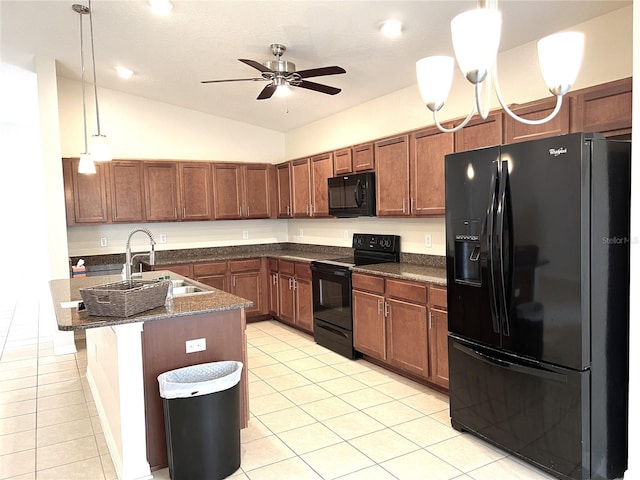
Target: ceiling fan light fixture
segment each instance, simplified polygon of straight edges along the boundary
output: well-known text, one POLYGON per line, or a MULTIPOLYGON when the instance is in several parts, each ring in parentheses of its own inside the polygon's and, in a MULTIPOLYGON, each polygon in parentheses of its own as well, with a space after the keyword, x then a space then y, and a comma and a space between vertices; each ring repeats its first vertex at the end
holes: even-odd
POLYGON ((380 30, 385 37, 392 39, 398 38, 402 35, 403 31, 403 25, 401 21, 397 19, 389 19, 384 21, 380 25, 380 30))
POLYGON ((174 4, 168 0, 149 0, 148 2, 151 8, 153 13, 160 16, 165 16, 169 14, 174 8, 174 4))

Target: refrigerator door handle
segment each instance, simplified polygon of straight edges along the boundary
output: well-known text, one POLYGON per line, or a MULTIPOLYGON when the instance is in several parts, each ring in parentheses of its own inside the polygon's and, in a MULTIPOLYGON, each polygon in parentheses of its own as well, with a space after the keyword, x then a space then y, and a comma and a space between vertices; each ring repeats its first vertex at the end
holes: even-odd
POLYGON ((486 234, 487 238, 488 266, 489 278, 490 302, 493 331, 499 334, 500 330, 498 307, 498 302, 496 297, 497 293, 495 274, 494 240, 495 230, 496 200, 496 184, 499 180, 498 173, 498 166, 497 163, 492 176, 491 189, 491 196, 489 205, 487 211, 487 230, 486 234))
POLYGON ((547 369, 541 366, 536 368, 510 362, 506 360, 500 359, 487 355, 476 350, 460 344, 454 341, 453 346, 457 349, 464 353, 485 363, 502 368, 527 375, 565 383, 569 382, 567 376, 547 369))
MULTIPOLYGON (((500 317, 503 335, 510 336, 509 319, 509 312, 507 302, 507 290, 505 286, 507 279, 505 273, 505 250, 504 246, 505 238, 505 213, 508 220, 511 219, 507 210, 511 207, 507 202, 508 168, 508 162, 499 160, 499 176, 500 180, 497 213, 497 217, 498 225, 497 230, 498 258, 500 278, 500 296, 499 294, 500 317)), ((509 245, 509 249, 513 248, 510 240, 509 245)))

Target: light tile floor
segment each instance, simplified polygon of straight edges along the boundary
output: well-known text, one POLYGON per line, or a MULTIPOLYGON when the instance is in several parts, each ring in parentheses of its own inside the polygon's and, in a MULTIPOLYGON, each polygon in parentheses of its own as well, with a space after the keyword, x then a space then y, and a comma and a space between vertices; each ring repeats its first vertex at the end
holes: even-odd
MULTIPOLYGON (((321 479, 364 480, 474 479, 479 480, 531 480, 552 478, 467 434, 461 434, 450 428, 446 396, 362 360, 350 361, 317 345, 311 337, 274 321, 266 321, 247 325, 251 414, 249 428, 242 430, 242 467, 230 478, 257 480, 317 480, 321 479)), ((37 305, 21 302, 4 304, 0 303, 0 479, 111 480, 116 478, 85 375, 86 353, 80 341, 78 354, 54 356, 51 341, 39 337, 37 305)), ((168 469, 153 473, 156 480, 169 480, 168 469)))

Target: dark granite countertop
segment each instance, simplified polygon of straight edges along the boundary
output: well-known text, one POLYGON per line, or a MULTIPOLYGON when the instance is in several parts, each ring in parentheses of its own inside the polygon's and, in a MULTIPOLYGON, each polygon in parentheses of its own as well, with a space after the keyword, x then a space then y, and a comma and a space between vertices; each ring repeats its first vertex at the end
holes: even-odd
MULTIPOLYGON (((86 311, 78 312, 76 307, 64 308, 60 302, 72 302, 81 300, 79 289, 121 281, 121 275, 106 275, 92 277, 50 280, 50 288, 55 310, 59 330, 79 330, 171 318, 218 311, 240 309, 252 306, 253 302, 244 299, 231 294, 200 283, 188 280, 190 284, 195 284, 209 292, 174 297, 171 308, 162 306, 127 317, 114 317, 90 316, 86 311)), ((169 275, 174 279, 183 279, 184 277, 168 271, 145 272, 142 276, 142 280, 150 280, 169 275)))
POLYGON ((380 264, 351 267, 353 272, 378 275, 383 276, 401 279, 432 283, 437 285, 446 286, 446 268, 431 267, 405 263, 386 263, 380 264))

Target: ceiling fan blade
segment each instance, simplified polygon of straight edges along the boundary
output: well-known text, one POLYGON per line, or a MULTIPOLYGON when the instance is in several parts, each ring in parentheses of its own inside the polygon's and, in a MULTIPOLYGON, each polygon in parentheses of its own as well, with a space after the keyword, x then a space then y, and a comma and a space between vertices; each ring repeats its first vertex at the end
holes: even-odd
POLYGON ((264 88, 260 93, 257 98, 257 100, 267 99, 271 97, 275 92, 277 88, 278 87, 274 84, 272 83, 268 85, 264 87, 264 88))
POLYGON ((234 79, 230 79, 212 80, 202 81, 199 83, 216 83, 229 82, 250 81, 264 81, 267 79, 260 77, 258 78, 248 78, 234 79))
POLYGON ((274 72, 260 63, 254 60, 246 59, 237 59, 240 61, 262 72, 266 73, 270 72, 274 72))
POLYGON ((341 92, 341 89, 334 87, 313 82, 303 80, 300 84, 295 86, 299 87, 331 95, 337 94, 341 92))
POLYGON ((337 66, 330 66, 328 67, 324 67, 302 70, 295 72, 297 74, 302 78, 307 78, 321 76, 340 74, 343 74, 347 72, 341 67, 337 66))

